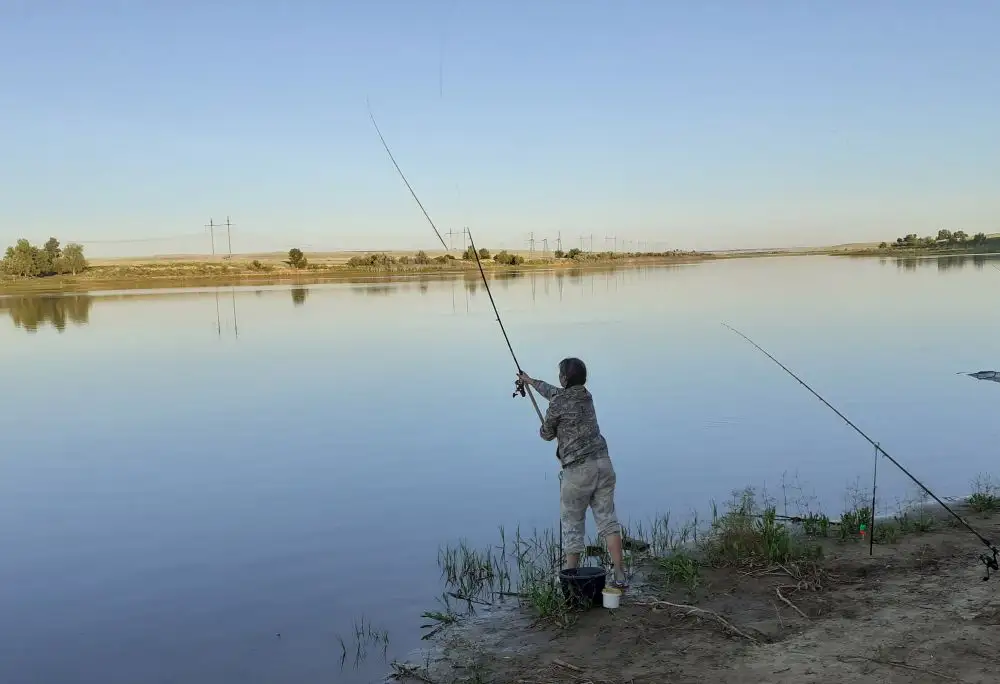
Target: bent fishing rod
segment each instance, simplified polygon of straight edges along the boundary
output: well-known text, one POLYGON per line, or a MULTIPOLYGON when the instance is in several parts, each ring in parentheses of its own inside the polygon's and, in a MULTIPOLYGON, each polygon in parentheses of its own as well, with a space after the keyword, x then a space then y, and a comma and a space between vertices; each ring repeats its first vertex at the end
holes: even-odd
MULTIPOLYGON (((371 108, 370 102, 366 101, 369 117, 387 154, 392 162, 394 167, 446 251, 448 247, 430 216, 398 164, 379 128, 371 108)), ((484 285, 501 331, 516 368, 519 374, 523 372, 501 319, 499 312, 492 294, 491 289, 470 231, 466 228, 472 250, 484 285)), ((540 422, 544 423, 544 419, 537 402, 530 388, 518 378, 515 383, 515 390, 512 396, 528 396, 540 422)))
POLYGON ((746 335, 728 324, 724 323, 722 325, 741 337, 762 353, 798 382, 844 421, 849 426, 866 440, 880 453, 884 456, 904 474, 940 505, 962 525, 985 545, 992 555, 981 554, 978 559, 986 565, 986 575, 984 581, 990 579, 990 571, 1000 572, 1000 551, 995 544, 984 536, 931 491, 902 465, 840 411, 803 380, 780 361, 746 335))

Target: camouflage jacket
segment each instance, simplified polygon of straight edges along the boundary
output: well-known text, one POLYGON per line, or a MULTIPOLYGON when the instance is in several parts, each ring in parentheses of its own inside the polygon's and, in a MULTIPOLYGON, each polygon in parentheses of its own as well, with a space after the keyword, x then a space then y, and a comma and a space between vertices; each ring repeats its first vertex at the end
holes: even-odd
POLYGON ((540 437, 547 441, 558 439, 557 455, 563 466, 594 456, 607 451, 607 443, 600 431, 592 396, 584 386, 576 386, 563 389, 539 380, 534 380, 531 384, 538 393, 550 402, 540 429, 540 437))

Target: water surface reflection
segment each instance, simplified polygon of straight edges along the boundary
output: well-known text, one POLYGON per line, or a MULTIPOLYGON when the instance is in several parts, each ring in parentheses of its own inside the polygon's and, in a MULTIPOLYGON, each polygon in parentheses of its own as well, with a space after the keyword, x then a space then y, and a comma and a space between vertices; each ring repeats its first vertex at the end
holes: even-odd
POLYGON ((48 324, 60 332, 66 331, 67 323, 82 326, 89 324, 90 312, 95 299, 87 294, 75 294, 73 295, 33 295, 0 297, 0 312, 6 311, 15 327, 21 328, 30 333, 36 333, 41 326, 48 324))
MULTIPOLYGON (((559 513, 551 444, 541 443, 530 403, 510 398, 514 370, 481 282, 474 278, 369 278, 338 284, 92 293, 65 297, 0 297, 0 348, 19 363, 4 364, 0 413, 8 423, 0 482, 0 683, 290 683, 380 681, 386 667, 377 662, 341 672, 336 635, 350 635, 359 616, 390 632, 389 658, 404 658, 418 645, 422 611, 433 610, 440 591, 437 547, 462 538, 477 547, 497 542, 497 526, 550 529, 559 513), (39 369, 73 382, 39 382, 39 369)), ((871 449, 774 365, 718 324, 727 320, 780 358, 942 496, 962 494, 978 471, 996 472, 996 384, 954 375, 958 371, 998 367, 1000 321, 992 315, 998 273, 977 271, 986 258, 952 261, 814 257, 725 260, 685 266, 512 273, 491 281, 500 313, 524 369, 551 381, 559 357, 576 354, 589 363, 592 389, 618 471, 622 516, 635 522, 669 510, 678 521, 748 484, 773 491, 794 474, 819 506, 839 516, 848 484, 870 477, 871 449)), ((879 467, 880 496, 888 508, 909 492, 905 477, 879 467)))

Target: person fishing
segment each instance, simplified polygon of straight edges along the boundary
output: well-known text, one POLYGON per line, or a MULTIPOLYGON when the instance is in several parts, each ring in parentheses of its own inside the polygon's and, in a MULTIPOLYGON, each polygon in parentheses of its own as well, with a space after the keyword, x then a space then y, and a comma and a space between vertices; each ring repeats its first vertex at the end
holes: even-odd
POLYGON ((609 453, 606 440, 600 431, 592 396, 586 388, 587 370, 583 360, 571 357, 561 360, 558 367, 560 387, 532 378, 522 371, 518 375, 518 380, 533 388, 549 402, 539 433, 544 441, 557 440, 557 457, 562 467, 560 491, 560 522, 564 539, 567 569, 577 568, 585 548, 584 532, 587 507, 592 510, 599 535, 604 538, 613 562, 612 586, 622 589, 628 587, 624 570, 621 529, 617 519, 614 502, 616 475, 609 453))

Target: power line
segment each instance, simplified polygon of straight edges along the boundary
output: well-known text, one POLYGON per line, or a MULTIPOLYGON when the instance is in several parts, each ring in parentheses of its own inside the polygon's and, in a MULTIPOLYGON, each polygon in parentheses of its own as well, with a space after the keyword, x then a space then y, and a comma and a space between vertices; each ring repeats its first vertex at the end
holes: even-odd
POLYGON ((85 240, 79 239, 71 240, 67 240, 67 243, 72 242, 85 245, 90 244, 113 244, 142 243, 174 240, 188 238, 203 237, 203 232, 190 233, 167 236, 143 238, 107 239, 85 240))

